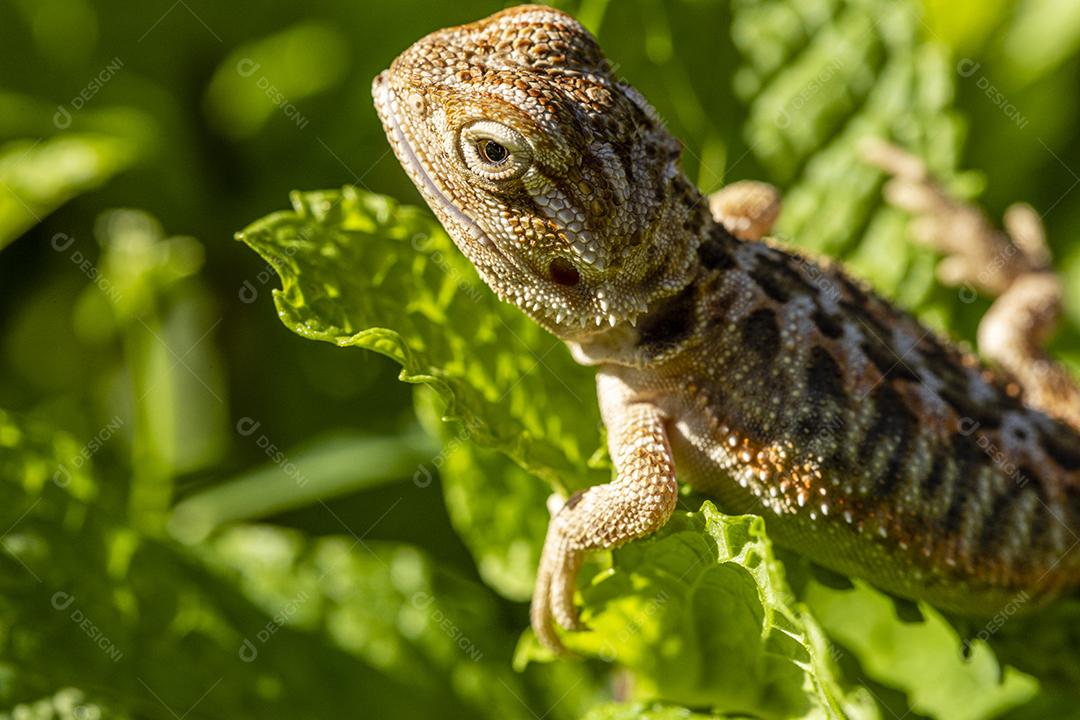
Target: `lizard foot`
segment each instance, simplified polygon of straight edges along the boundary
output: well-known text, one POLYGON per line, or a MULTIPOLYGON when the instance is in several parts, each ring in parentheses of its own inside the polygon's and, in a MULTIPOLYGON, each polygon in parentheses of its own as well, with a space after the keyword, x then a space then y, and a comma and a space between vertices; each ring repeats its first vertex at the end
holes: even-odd
POLYGON ((572 497, 553 515, 545 541, 530 610, 531 623, 535 633, 542 644, 560 654, 565 654, 566 650, 555 629, 555 623, 567 630, 574 631, 585 629, 579 620, 574 598, 577 575, 583 559, 583 552, 573 550, 569 530, 574 524, 572 508, 580 493, 572 497))
POLYGON ((979 291, 997 299, 981 320, 977 335, 980 352, 1006 370, 1023 390, 1026 402, 1080 429, 1080 387, 1064 367, 1050 358, 1044 348, 1062 313, 1063 288, 1051 268, 1051 259, 1041 218, 1029 204, 1014 204, 1008 208, 1003 219, 1004 231, 998 230, 977 207, 954 199, 930 174, 922 160, 893 145, 878 139, 869 139, 860 149, 865 159, 893 176, 884 187, 887 200, 893 205, 914 215, 913 228, 915 239, 940 251, 946 256, 938 266, 938 275, 944 284, 965 287, 968 302, 979 291))
POLYGON ((745 180, 730 184, 711 194, 708 199, 711 212, 715 220, 725 226, 727 230, 740 239, 748 241, 756 241, 770 233, 779 215, 781 204, 779 191, 773 186, 762 182, 745 180))
POLYGON ((609 408, 618 408, 617 416, 608 421, 610 447, 618 476, 611 482, 591 487, 574 494, 553 514, 545 541, 531 607, 531 623, 540 643, 559 653, 566 653, 555 624, 569 631, 583 630, 574 601, 577 575, 586 554, 593 551, 614 548, 632 539, 645 536, 662 527, 674 510, 677 497, 677 485, 663 416, 655 406, 639 402, 626 404, 617 381, 602 377, 598 387, 609 408), (617 386, 615 391, 605 390, 610 386, 617 386))

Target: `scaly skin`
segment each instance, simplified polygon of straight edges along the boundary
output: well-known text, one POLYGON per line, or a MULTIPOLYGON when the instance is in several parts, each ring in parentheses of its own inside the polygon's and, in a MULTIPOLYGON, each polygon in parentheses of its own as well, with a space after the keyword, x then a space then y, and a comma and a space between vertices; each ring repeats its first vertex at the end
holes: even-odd
POLYGON ((567 343, 577 360, 597 368, 598 394, 617 477, 575 495, 553 514, 531 609, 533 626, 544 644, 561 648, 554 624, 576 630, 575 577, 585 554, 652 533, 664 524, 675 507, 678 477, 716 497, 727 511, 761 513, 775 540, 834 570, 866 579, 889 591, 961 613, 992 615, 1022 590, 1034 605, 1075 586, 1080 578, 1080 553, 1072 553, 1080 523, 1080 390, 1039 348, 1060 309, 1060 286, 1050 272, 1038 222, 1014 222, 1013 236, 995 232, 974 209, 953 202, 933 183, 918 160, 884 144, 867 146, 867 157, 894 174, 893 201, 921 216, 928 240, 948 253, 949 278, 1001 296, 980 328, 980 344, 1001 369, 992 372, 829 263, 818 262, 762 239, 778 213, 775 191, 759 183, 735 184, 706 201, 678 169, 679 145, 639 93, 617 79, 593 38, 572 17, 546 7, 525 6, 427 36, 403 53, 373 83, 376 106, 398 158, 451 236, 490 287, 567 343))

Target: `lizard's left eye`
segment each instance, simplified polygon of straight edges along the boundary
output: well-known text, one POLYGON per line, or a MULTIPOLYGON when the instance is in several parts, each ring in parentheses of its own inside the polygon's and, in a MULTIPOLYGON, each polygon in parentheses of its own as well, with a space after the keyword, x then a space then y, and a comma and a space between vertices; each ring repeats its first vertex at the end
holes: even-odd
POLYGON ((502 181, 511 180, 521 176, 530 167, 532 156, 531 149, 521 134, 513 128, 496 122, 482 120, 468 124, 461 129, 459 137, 459 150, 465 165, 473 174, 485 180, 494 181, 502 181))
POLYGON ((479 149, 481 157, 488 162, 494 165, 501 164, 509 155, 509 151, 503 146, 493 140, 488 140, 481 143, 479 149))

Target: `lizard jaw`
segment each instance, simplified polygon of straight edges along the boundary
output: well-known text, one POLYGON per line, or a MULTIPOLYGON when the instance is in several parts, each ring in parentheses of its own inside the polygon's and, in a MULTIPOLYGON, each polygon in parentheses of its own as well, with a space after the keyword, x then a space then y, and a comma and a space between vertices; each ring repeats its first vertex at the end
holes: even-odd
POLYGON ((502 261, 512 266, 510 259, 505 256, 474 220, 454 205, 434 181, 417 154, 408 134, 393 107, 393 92, 389 87, 385 71, 376 77, 373 83, 373 93, 377 113, 385 126, 393 148, 400 161, 429 205, 462 228, 473 241, 497 254, 502 261))
MULTIPOLYGON (((389 71, 383 71, 373 80, 372 91, 375 107, 398 159, 426 201, 447 228, 454 227, 459 231, 449 233, 487 284, 501 300, 511 302, 552 333, 564 339, 583 339, 600 334, 606 334, 609 329, 623 323, 635 324, 644 307, 630 307, 625 315, 608 312, 605 302, 591 315, 579 317, 569 305, 553 307, 535 300, 530 292, 506 292, 506 282, 496 280, 508 271, 527 276, 532 273, 500 248, 475 220, 457 207, 435 181, 417 152, 406 122, 395 109, 397 97, 388 79, 389 71), (480 258, 477 248, 481 248, 495 258, 504 268, 502 272, 480 258), (457 237, 467 236, 468 240, 459 242, 457 237)), ((509 287, 528 287, 528 283, 520 282, 509 287)))

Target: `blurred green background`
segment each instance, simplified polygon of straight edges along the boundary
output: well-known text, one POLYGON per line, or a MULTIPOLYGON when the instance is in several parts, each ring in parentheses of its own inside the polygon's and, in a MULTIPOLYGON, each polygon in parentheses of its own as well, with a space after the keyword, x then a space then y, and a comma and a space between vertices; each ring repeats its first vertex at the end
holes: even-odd
MULTIPOLYGON (((439 428, 429 399, 397 380, 398 364, 377 354, 308 341, 288 331, 276 317, 270 291, 281 285, 272 266, 232 237, 249 222, 287 205, 288 192, 353 185, 415 205, 421 201, 390 152, 371 104, 369 81, 403 49, 428 31, 486 16, 505 3, 317 0, 305 4, 54 0, 0 0, 0 481, 0 686, 0 717, 538 717, 645 717, 643 705, 606 706, 610 700, 666 697, 631 692, 625 675, 603 662, 512 665, 544 521, 545 484, 493 454, 462 460, 454 432, 439 428), (484 516, 461 497, 480 469, 498 477, 498 486, 475 484, 476 493, 513 492, 529 516, 484 516), (497 559, 478 549, 489 531, 502 548, 497 559)), ((1069 317, 1054 347, 1075 368, 1080 359, 1080 142, 1080 5, 1070 0, 731 0, 584 0, 556 3, 590 26, 621 73, 654 104, 686 147, 683 167, 706 192, 741 177, 774 181, 786 191, 782 236, 847 259, 856 271, 934 325, 970 341, 985 306, 933 281, 933 256, 906 245, 904 217, 880 205, 880 177, 853 158, 858 134, 884 134, 920 153, 959 195, 978 198, 994 219, 1013 201, 1028 201, 1042 214, 1069 293, 1069 317)), ((870 688, 880 715, 949 716, 905 682, 888 680, 848 656, 845 683, 870 688)), ((1041 716, 1031 688, 963 717, 1041 716)), ((1074 669, 1043 683, 1043 690, 1072 682, 1074 669)), ((345 267, 341 273, 372 274, 373 267, 345 267)))

